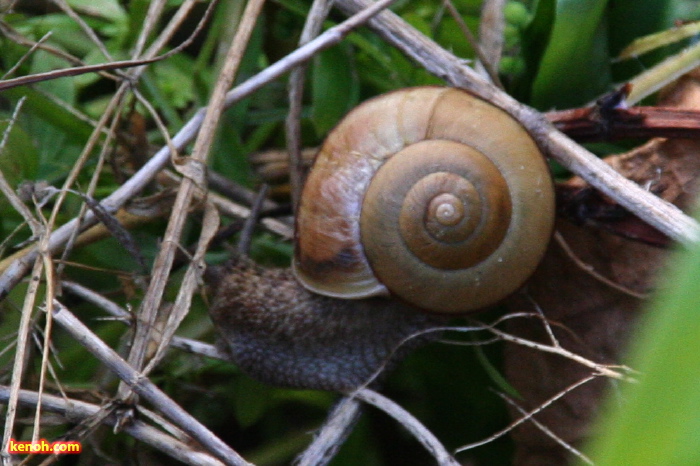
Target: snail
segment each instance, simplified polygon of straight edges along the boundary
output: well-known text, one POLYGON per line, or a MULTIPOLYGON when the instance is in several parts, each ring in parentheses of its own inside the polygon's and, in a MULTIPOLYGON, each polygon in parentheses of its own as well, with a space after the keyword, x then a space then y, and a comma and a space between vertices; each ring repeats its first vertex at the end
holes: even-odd
POLYGON ((554 192, 548 167, 536 144, 520 124, 502 110, 460 89, 421 87, 394 92, 369 101, 352 111, 328 136, 317 157, 303 191, 297 219, 295 256, 293 265, 297 278, 311 291, 328 296, 348 299, 393 295, 427 310, 445 313, 463 313, 491 305, 519 289, 541 260, 552 232, 554 217, 554 192))
POLYGON ((519 289, 540 263, 552 234, 555 208, 553 183, 545 159, 525 129, 506 112, 462 90, 436 87, 420 87, 395 91, 370 100, 351 111, 327 137, 308 176, 297 213, 292 271, 263 269, 242 257, 234 257, 225 267, 213 268, 207 277, 215 291, 210 312, 234 361, 253 376, 272 384, 303 388, 318 388, 346 392, 375 379, 376 374, 431 337, 407 338, 426 329, 444 324, 446 315, 462 314, 491 306, 519 289))

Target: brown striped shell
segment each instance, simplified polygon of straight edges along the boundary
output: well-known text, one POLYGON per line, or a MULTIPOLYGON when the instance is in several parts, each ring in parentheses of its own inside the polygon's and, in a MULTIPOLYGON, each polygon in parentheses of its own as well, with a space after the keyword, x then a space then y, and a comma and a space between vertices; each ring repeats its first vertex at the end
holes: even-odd
POLYGON ((419 87, 397 91, 369 100, 349 113, 328 136, 317 157, 304 187, 297 217, 295 257, 293 267, 297 277, 309 290, 323 295, 350 299, 392 295, 426 310, 444 313, 464 313, 492 305, 520 288, 540 262, 550 238, 554 220, 554 189, 548 166, 534 141, 518 122, 502 110, 462 90, 436 87, 419 87))

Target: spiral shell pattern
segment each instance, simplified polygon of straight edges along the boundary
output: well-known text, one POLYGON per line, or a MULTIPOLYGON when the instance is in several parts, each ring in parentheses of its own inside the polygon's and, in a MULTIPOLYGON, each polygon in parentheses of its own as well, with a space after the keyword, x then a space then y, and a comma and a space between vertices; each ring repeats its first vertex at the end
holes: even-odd
POLYGON ((295 257, 293 267, 300 282, 318 294, 351 299, 390 294, 425 310, 443 313, 464 313, 492 305, 520 288, 538 265, 550 240, 554 219, 554 189, 548 166, 534 141, 516 120, 500 109, 462 90, 434 87, 421 87, 396 91, 368 101, 355 109, 329 134, 318 155, 306 183, 297 217, 295 257))

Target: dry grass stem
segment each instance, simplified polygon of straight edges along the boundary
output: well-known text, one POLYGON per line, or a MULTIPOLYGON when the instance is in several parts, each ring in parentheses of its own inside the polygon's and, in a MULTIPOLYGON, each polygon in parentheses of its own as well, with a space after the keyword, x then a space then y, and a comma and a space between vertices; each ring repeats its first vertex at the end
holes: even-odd
POLYGON ((94 30, 83 20, 81 16, 77 14, 65 0, 50 0, 55 4, 70 18, 74 21, 93 43, 108 61, 115 61, 105 45, 94 30))
MULTIPOLYGON (((113 117, 118 108, 122 103, 126 93, 126 87, 122 86, 110 101, 102 116, 98 122, 98 126, 94 129, 88 141, 71 169, 55 202, 48 222, 48 227, 47 231, 53 231, 58 215, 67 195, 78 177, 93 150, 100 140, 102 131, 101 131, 106 125, 108 120, 113 117)), ((66 242, 70 242, 72 237, 79 228, 74 228, 67 232, 66 242)), ((50 237, 47 237, 45 246, 46 252, 53 252, 50 243, 50 237)), ((76 226, 81 224, 82 215, 77 217, 76 226)))
POLYGON ((641 293, 624 286, 604 276, 595 270, 593 266, 589 265, 579 258, 571 248, 559 231, 554 233, 554 238, 558 245, 563 249, 566 254, 574 263, 577 267, 597 280, 609 287, 619 291, 624 294, 634 297, 641 300, 645 300, 649 298, 649 293, 641 293))
MULTIPOLYGON (((486 56, 483 42, 478 40, 466 23, 457 8, 451 0, 444 0, 443 3, 447 11, 455 22, 466 39, 472 47, 478 60, 475 66, 475 71, 486 79, 502 88, 498 74, 491 65, 491 60, 486 56)), ((488 2, 485 2, 482 8, 484 12, 488 2)), ((480 24, 483 24, 483 18, 480 24)))
POLYGON ((75 295, 84 299, 90 303, 103 310, 112 316, 117 318, 129 325, 133 319, 133 315, 112 301, 106 298, 102 295, 78 283, 70 281, 64 280, 61 283, 61 287, 75 295))
POLYGON ((15 355, 13 363, 10 390, 10 395, 7 404, 2 445, 2 452, 7 451, 7 447, 10 439, 13 435, 19 392, 25 368, 30 325, 43 269, 43 262, 40 258, 35 261, 30 280, 22 308, 20 322, 18 327, 16 349, 15 355))
POLYGON ((248 255, 253 238, 254 231, 259 219, 263 204, 269 188, 268 184, 263 184, 260 188, 255 200, 250 210, 250 214, 246 219, 240 234, 238 244, 238 251, 243 254, 248 255))
POLYGON ((527 298, 535 309, 536 314, 539 318, 553 346, 558 347, 562 347, 559 341, 556 337, 548 319, 546 317, 540 305, 536 301, 533 297, 527 294, 527 298))
MULTIPOLYGON (((51 258, 47 253, 43 255, 46 283, 46 297, 45 306, 46 316, 44 328, 44 338, 42 348, 42 355, 39 374, 39 380, 38 393, 43 395, 45 385, 47 368, 49 364, 50 352, 52 347, 51 342, 53 326, 53 299, 55 295, 55 279, 53 265, 51 258)), ((35 415, 35 420, 33 425, 32 442, 38 442, 41 436, 41 422, 42 412, 41 399, 39 399, 36 406, 35 415)))
MULTIPOLYGON (((219 211, 223 215, 235 218, 248 219, 252 210, 215 193, 206 192, 206 200, 212 203, 219 211)), ((293 229, 288 223, 272 218, 263 218, 259 223, 268 231, 286 239, 291 239, 293 236, 293 229)), ((173 186, 179 186, 182 178, 169 170, 165 170, 160 174, 162 175, 159 179, 161 183, 173 186)), ((204 201, 204 193, 195 192, 198 201, 204 201)))
MULTIPOLYGON (((94 193, 97 188, 99 179, 101 174, 105 159, 110 148, 115 135, 116 129, 120 121, 120 116, 118 111, 113 116, 111 124, 107 131, 105 139, 100 150, 95 169, 92 175, 86 192, 84 197, 84 202, 77 217, 81 223, 89 207, 89 199, 92 199, 94 193)), ((79 234, 79 230, 75 229, 68 241, 61 256, 61 260, 64 261, 69 257, 75 242, 79 234)), ((105 222, 105 218, 112 218, 108 212, 104 212, 105 216, 100 216, 94 208, 92 208, 93 213, 109 230, 109 223, 105 222)), ((86 161, 89 154, 84 152, 85 160, 79 159, 78 163, 81 165, 86 161)), ((63 264, 59 264, 57 272, 61 276, 63 268, 63 264)), ((64 192, 71 192, 68 185, 64 185, 64 192)), ((93 202, 101 209, 98 202, 93 202)), ((102 127, 98 122, 98 128, 102 127)), ((76 177, 79 170, 79 168, 76 172, 76 177)), ((97 134, 96 130, 93 134, 97 134)), ((57 213, 56 209, 53 213, 57 213)), ((119 224, 115 221, 114 223, 119 224)))
MULTIPOLYGON (((264 0, 251 0, 246 6, 243 18, 230 47, 222 70, 219 75, 202 123, 202 128, 195 142, 191 157, 174 160, 176 169, 185 176, 180 186, 166 230, 163 242, 154 264, 148 289, 141 306, 128 361, 136 369, 142 369, 146 356, 146 350, 154 337, 153 331, 162 303, 162 298, 170 273, 175 255, 195 191, 205 189, 206 181, 203 168, 206 162, 220 116, 225 107, 224 100, 226 90, 230 88, 262 7, 264 0)), ((178 297, 179 304, 187 307, 177 310, 185 315, 189 309, 189 301, 196 285, 194 267, 191 263, 178 297), (184 298, 183 292, 190 296, 184 298)), ((119 391, 122 397, 129 395, 123 383, 119 391)), ((208 240, 200 239, 200 245, 208 244, 208 240)), ((162 350, 161 342, 159 338, 156 342, 162 350)))
POLYGON ((479 23, 479 48, 480 52, 479 57, 480 61, 477 66, 483 66, 487 71, 493 83, 502 89, 503 87, 499 78, 499 72, 505 39, 505 30, 506 24, 504 12, 506 2, 503 0, 486 0, 482 6, 481 15, 479 23))
POLYGON ((416 418, 390 399, 370 389, 365 388, 351 394, 352 396, 381 410, 396 420, 414 436, 430 453, 436 460, 439 465, 452 466, 459 466, 459 464, 434 435, 416 418))
MULTIPOLYGON (((517 408, 524 416, 514 421, 505 428, 482 440, 467 445, 463 445, 454 451, 457 453, 463 452, 489 443, 507 434, 520 425, 528 421, 535 423, 539 427, 546 428, 533 417, 548 407, 567 394, 579 387, 591 381, 597 377, 595 374, 582 379, 571 385, 539 405, 539 406, 530 412, 527 412, 518 407, 517 408)), ((504 395, 499 393, 500 396, 514 406, 517 406, 504 395)), ((562 441, 569 450, 573 448, 562 441)), ((560 441, 559 437, 555 437, 560 441)))
POLYGON ((202 284, 202 276, 206 266, 204 258, 210 243, 219 229, 220 221, 217 210, 210 204, 206 203, 202 227, 202 231, 194 254, 189 263, 173 306, 168 314, 166 322, 159 339, 157 350, 142 373, 149 374, 165 355, 167 349, 170 345, 172 339, 180 324, 189 311, 193 295, 202 284))
POLYGON ((582 365, 593 369, 599 375, 630 382, 635 380, 615 369, 619 369, 627 371, 627 368, 620 366, 613 366, 597 363, 557 345, 548 345, 525 339, 516 336, 502 331, 492 326, 484 324, 484 330, 488 330, 503 340, 548 353, 556 354, 574 361, 582 365))
POLYGON ((132 367, 89 329, 66 308, 56 301, 55 306, 54 319, 58 324, 123 381, 138 395, 149 401, 169 419, 190 435, 204 447, 226 464, 238 466, 250 464, 164 393, 158 387, 132 367))
POLYGON ((140 31, 137 41, 132 54, 132 59, 140 56, 145 46, 147 40, 153 31, 161 17, 163 10, 167 3, 167 0, 156 0, 149 3, 149 8, 143 26, 140 31))
POLYGON ((213 345, 188 338, 175 336, 172 340, 170 346, 189 353, 210 358, 226 361, 230 361, 230 356, 213 345))
MULTIPOLYGON (((50 38, 53 32, 49 31, 36 42, 28 42, 27 44, 30 48, 25 53, 4 75, 0 77, 0 81, 5 80, 9 76, 10 76, 29 58, 33 55, 35 51, 44 48, 44 42, 50 38)), ((0 25, 0 30, 4 34, 9 36, 8 32, 12 33, 10 28, 0 25)))
MULTIPOLYGON (((209 189, 217 191, 231 200, 249 206, 253 205, 257 196, 256 192, 237 183, 210 169, 207 173, 209 189)), ((280 204, 266 198, 263 203, 263 211, 266 211, 280 208, 280 204)))
POLYGON ((93 65, 84 65, 29 75, 0 81, 0 90, 10 89, 16 87, 59 78, 70 77, 95 72, 102 72, 112 70, 116 70, 140 66, 158 61, 163 59, 163 57, 157 57, 147 60, 129 60, 112 62, 93 65))
MULTIPOLYGON (((208 454, 193 449, 184 442, 172 437, 153 427, 139 420, 135 420, 124 426, 123 431, 135 438, 186 464, 196 466, 200 465, 219 466, 226 464, 208 454)), ((103 422, 111 426, 116 425, 116 419, 114 415, 102 416, 98 415, 104 407, 78 400, 44 394, 40 396, 37 392, 26 390, 19 390, 18 399, 20 404, 29 407, 36 407, 40 402, 45 411, 59 414, 69 422, 83 421, 97 416, 101 417, 103 422)), ((0 403, 7 403, 10 397, 11 389, 6 386, 0 386, 0 403)))
POLYGON ((506 341, 564 357, 572 360, 595 371, 597 376, 602 376, 634 383, 637 380, 625 374, 633 372, 631 368, 621 365, 601 364, 565 349, 560 345, 553 332, 549 322, 542 313, 537 304, 533 303, 537 311, 533 313, 509 313, 500 317, 490 324, 479 322, 474 322, 474 326, 466 327, 448 327, 431 329, 430 331, 450 331, 465 332, 486 331, 495 335, 494 339, 472 342, 466 342, 441 339, 442 343, 460 346, 469 346, 489 344, 499 341, 506 341), (498 329, 498 325, 508 320, 516 318, 532 318, 532 316, 542 321, 546 332, 553 344, 549 345, 521 338, 498 329))
MULTIPOLYGON (((557 443, 572 454, 587 464, 591 465, 595 464, 588 457, 558 436, 550 429, 534 418, 534 415, 543 410, 545 406, 541 406, 529 413, 521 407, 513 400, 509 397, 499 392, 499 396, 507 402, 522 414, 539 429, 549 437, 553 439, 557 443)), ((564 390, 560 394, 562 396, 577 387, 592 380, 593 376, 588 378, 585 378, 564 390)))
POLYGON ((173 158, 179 157, 179 152, 171 138, 166 125, 163 121, 157 110, 153 106, 137 89, 134 89, 134 95, 137 99, 146 109, 153 119, 170 152, 173 158))
MULTIPOLYGON (((30 49, 13 67, 13 68, 0 78, 0 86, 4 86, 6 78, 15 72, 13 71, 35 51, 39 49, 64 60, 76 67, 82 67, 86 64, 80 59, 65 51, 43 43, 46 39, 51 36, 51 32, 48 33, 38 41, 34 41, 22 35, 8 24, 4 22, 0 22, 0 32, 16 44, 24 46, 30 49)), ((108 79, 117 81, 118 77, 115 75, 102 70, 96 70, 100 75, 108 79)), ((43 91, 36 89, 40 92, 44 92, 43 91)))
MULTIPOLYGON (((103 310, 115 319, 127 325, 131 325, 133 321, 133 315, 117 304, 98 293, 77 283, 63 280, 60 284, 64 289, 84 299, 90 303, 103 310)), ((230 357, 225 353, 221 351, 213 345, 188 338, 173 336, 170 342, 170 346, 193 354, 226 361, 230 360, 230 357)))
MULTIPOLYGON (((291 189, 291 195, 293 212, 297 211, 298 204, 302 186, 304 169, 302 162, 301 121, 302 103, 304 91, 304 80, 307 67, 305 63, 299 65, 291 71, 288 84, 289 102, 289 111, 285 123, 287 146, 289 161, 289 170, 291 189)), ((333 0, 314 0, 307 16, 306 21, 299 40, 299 46, 303 46, 317 36, 321 31, 323 23, 328 15, 333 4, 333 0)))
MULTIPOLYGON (((163 30, 153 42, 146 51, 144 55, 147 57, 156 56, 166 45, 172 38, 178 29, 187 18, 196 4, 198 0, 185 0, 180 6, 163 30)), ((190 36, 196 37, 200 29, 204 27, 214 7, 219 2, 215 1, 210 1, 203 19, 199 21, 197 28, 190 36)))
POLYGON ((313 441, 299 457, 295 461, 296 466, 324 466, 333 459, 335 454, 352 430, 361 413, 361 403, 355 399, 350 397, 344 398, 332 409, 322 427, 317 432, 313 441))

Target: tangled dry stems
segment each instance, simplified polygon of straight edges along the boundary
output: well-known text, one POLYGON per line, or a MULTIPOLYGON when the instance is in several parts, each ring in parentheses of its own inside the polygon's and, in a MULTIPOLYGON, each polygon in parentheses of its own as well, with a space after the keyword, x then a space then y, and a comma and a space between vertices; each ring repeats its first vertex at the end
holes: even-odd
MULTIPOLYGON (((50 341, 53 320, 63 327, 92 354, 119 376, 123 384, 115 401, 134 400, 131 391, 148 400, 170 420, 165 433, 140 421, 121 422, 126 432, 177 459, 192 464, 250 464, 151 383, 147 376, 170 345, 214 357, 221 356, 214 347, 173 336, 199 283, 203 254, 218 223, 218 213, 247 217, 247 210, 210 194, 205 226, 174 306, 182 312, 169 321, 163 334, 153 335, 152 325, 161 309, 161 299, 188 210, 194 196, 203 199, 203 168, 220 112, 291 70, 289 140, 291 153, 298 151, 298 122, 303 70, 300 66, 322 50, 340 42, 349 32, 366 22, 381 37, 450 85, 466 88, 504 108, 521 121, 556 160, 671 237, 684 243, 697 240, 699 228, 691 218, 616 174, 587 151, 553 129, 539 113, 514 101, 454 56, 407 25, 389 11, 376 14, 390 4, 390 0, 370 4, 364 0, 338 0, 338 7, 356 16, 316 37, 329 9, 329 2, 315 1, 301 45, 294 52, 228 92, 249 35, 263 1, 251 1, 209 107, 196 113, 172 139, 159 124, 167 142, 138 172, 100 203, 106 212, 113 213, 138 194, 172 160, 182 176, 175 208, 137 322, 136 337, 127 363, 56 299, 54 255, 63 250, 66 255, 79 232, 96 223, 96 218, 86 207, 79 218, 57 227, 56 214, 94 148, 102 145, 99 159, 102 164, 121 109, 131 91, 149 108, 156 122, 157 112, 134 90, 145 65, 152 62, 190 12, 196 1, 187 0, 147 50, 146 40, 160 20, 166 1, 151 2, 148 16, 132 58, 128 63, 111 62, 99 69, 85 68, 68 72, 100 71, 121 83, 60 192, 49 219, 43 217, 39 208, 32 211, 17 196, 0 173, 0 190, 30 226, 37 243, 3 264, 0 289, 4 298, 27 274, 30 278, 18 331, 11 386, 0 388, 0 400, 7 405, 3 446, 12 434, 18 404, 36 406, 35 439, 39 437, 41 409, 83 421, 93 418, 110 425, 120 424, 114 403, 101 407, 42 393, 49 366, 50 341), (47 283, 41 383, 38 393, 20 390, 41 282, 47 283), (155 358, 145 361, 145 347, 154 340, 160 345, 155 358), (197 141, 191 157, 177 156, 195 137, 197 141), (195 438, 207 452, 195 450, 186 441, 195 438), (135 67, 126 72, 120 70, 127 65, 135 67), (186 435, 170 434, 181 429, 186 435)), ((365 388, 340 401, 307 449, 298 457, 298 464, 326 464, 350 432, 360 412, 361 401, 378 407, 389 414, 420 440, 440 464, 458 464, 454 458, 420 422, 389 399, 365 388)), ((491 332, 495 338, 529 346, 574 360, 590 368, 593 374, 575 384, 485 441, 490 441, 525 421, 536 422, 531 416, 573 389, 599 376, 627 379, 625 368, 610 368, 564 350, 553 337, 550 345, 526 341, 499 330, 496 324, 469 328, 491 332)), ((95 293, 64 282, 115 317, 133 325, 132 315, 95 293)), ((87 32, 109 60, 109 54, 94 31, 64 2, 57 3, 87 32)), ((288 226, 273 222, 267 226, 276 233, 291 236, 288 226)), ((101 171, 97 169, 85 194, 92 197, 101 171)), ((292 162, 293 185, 299 189, 299 164, 292 162)), ((52 75, 24 77, 25 81, 59 77, 63 73, 54 71, 52 75)), ((21 100, 12 119, 23 110, 21 100)), ((28 53, 43 46, 38 42, 28 53)))

